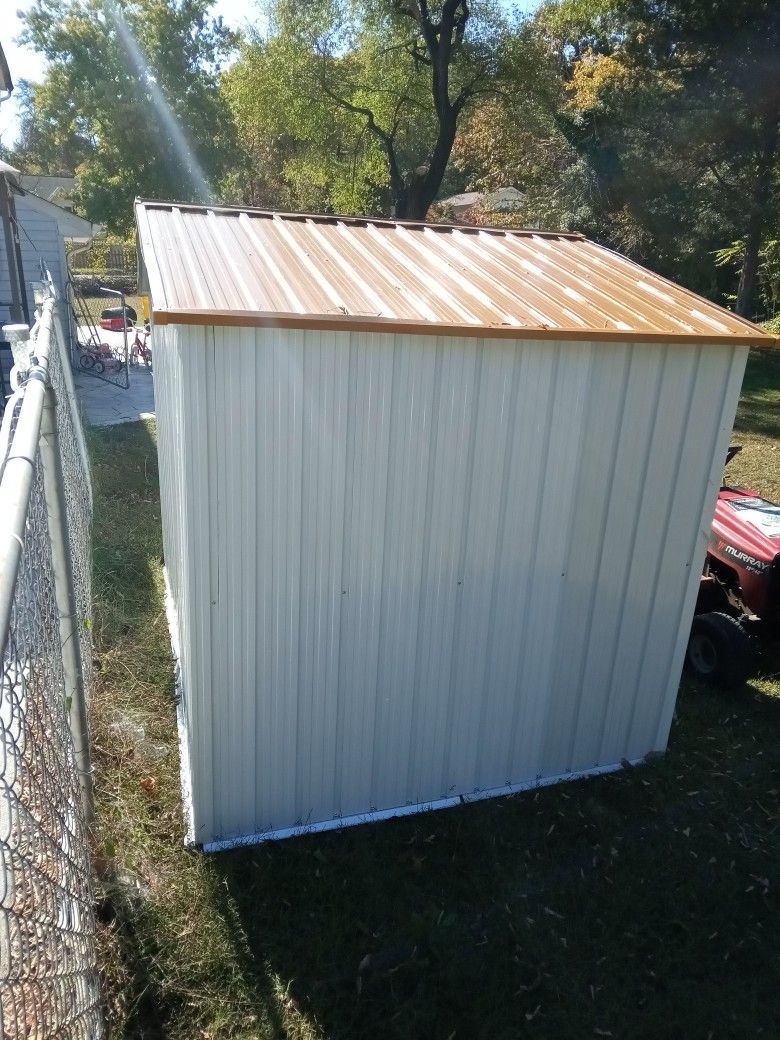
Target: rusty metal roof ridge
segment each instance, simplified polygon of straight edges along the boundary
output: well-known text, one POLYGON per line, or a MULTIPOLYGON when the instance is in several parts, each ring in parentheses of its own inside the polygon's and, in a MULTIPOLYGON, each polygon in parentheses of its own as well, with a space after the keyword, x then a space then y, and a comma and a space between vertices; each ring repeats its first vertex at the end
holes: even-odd
POLYGON ((513 228, 489 225, 431 222, 425 220, 343 214, 329 214, 267 209, 259 207, 210 203, 186 203, 164 200, 154 200, 137 197, 134 205, 148 208, 196 212, 205 214, 211 212, 245 214, 261 218, 297 221, 313 221, 319 223, 344 223, 356 226, 372 225, 390 227, 423 228, 447 231, 486 232, 496 234, 516 235, 524 237, 533 236, 574 240, 585 240, 585 236, 580 232, 557 231, 528 228, 513 228))

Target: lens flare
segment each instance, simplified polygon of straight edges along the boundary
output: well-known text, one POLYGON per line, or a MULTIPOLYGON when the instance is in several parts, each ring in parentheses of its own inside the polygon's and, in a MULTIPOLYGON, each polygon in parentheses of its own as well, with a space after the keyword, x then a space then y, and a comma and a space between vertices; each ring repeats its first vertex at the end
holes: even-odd
POLYGON ((105 0, 104 9, 107 18, 116 30, 118 38, 129 62, 139 76, 148 92, 156 113, 162 125, 169 136, 177 155, 189 177, 196 200, 205 202, 214 201, 215 196, 202 167, 198 161, 190 144, 176 116, 165 98, 161 89, 139 43, 127 22, 119 5, 111 0, 105 0))

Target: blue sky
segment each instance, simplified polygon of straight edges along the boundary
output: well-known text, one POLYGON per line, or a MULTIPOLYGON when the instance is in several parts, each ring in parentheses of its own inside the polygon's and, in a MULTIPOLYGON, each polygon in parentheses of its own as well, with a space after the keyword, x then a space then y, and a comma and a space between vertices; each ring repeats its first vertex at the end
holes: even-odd
MULTIPOLYGON (((41 77, 45 69, 45 62, 42 56, 29 48, 23 47, 15 41, 23 27, 18 12, 29 9, 33 4, 33 0, 9 0, 14 6, 14 12, 8 20, 3 18, 0 39, 14 81, 24 78, 35 81, 41 77)), ((262 0, 215 0, 214 11, 222 16, 231 27, 238 28, 257 21, 262 0)), ((18 119, 14 96, 0 107, 0 142, 10 146, 15 140, 18 130, 18 119)), ((540 0, 504 0, 506 7, 522 11, 533 10, 540 0)))

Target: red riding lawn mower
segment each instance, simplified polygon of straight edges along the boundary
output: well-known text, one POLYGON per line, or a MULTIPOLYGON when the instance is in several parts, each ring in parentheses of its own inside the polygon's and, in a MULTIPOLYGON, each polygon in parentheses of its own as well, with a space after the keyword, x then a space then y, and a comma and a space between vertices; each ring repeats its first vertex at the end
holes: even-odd
POLYGON ((120 332, 132 328, 137 320, 137 313, 134 308, 125 303, 123 306, 101 310, 100 325, 101 329, 114 332, 120 332))
MULTIPOLYGON (((686 655, 686 664, 697 677, 709 683, 725 688, 737 687, 751 674, 753 667, 753 634, 760 622, 765 624, 780 619, 780 505, 769 502, 750 490, 723 485, 719 494, 686 655)), ((728 449, 726 464, 742 449, 739 445, 728 449)))

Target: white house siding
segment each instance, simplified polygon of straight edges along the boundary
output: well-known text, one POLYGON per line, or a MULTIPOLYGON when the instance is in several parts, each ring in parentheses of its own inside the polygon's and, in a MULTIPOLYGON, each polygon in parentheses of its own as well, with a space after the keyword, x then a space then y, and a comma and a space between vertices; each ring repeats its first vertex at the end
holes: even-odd
POLYGON ((207 843, 483 791, 616 764, 665 748, 705 544, 746 358, 747 347, 495 340, 360 333, 168 326, 156 330, 155 361, 166 560, 177 609, 187 713, 196 841, 207 843))
MULTIPOLYGON (((36 206, 36 200, 18 195, 14 197, 17 219, 20 226, 20 245, 31 322, 36 308, 30 283, 41 280, 40 263, 41 257, 50 271, 58 292, 64 294, 66 278, 64 243, 56 221, 46 214, 41 213, 36 206)), ((0 240, 0 325, 10 322, 10 312, 8 304, 11 299, 11 291, 5 242, 0 240)))

